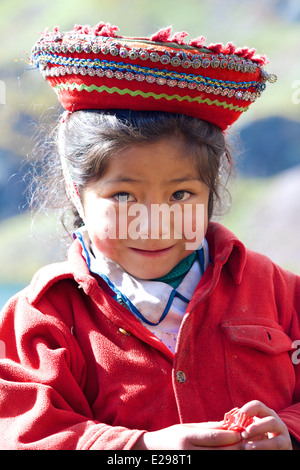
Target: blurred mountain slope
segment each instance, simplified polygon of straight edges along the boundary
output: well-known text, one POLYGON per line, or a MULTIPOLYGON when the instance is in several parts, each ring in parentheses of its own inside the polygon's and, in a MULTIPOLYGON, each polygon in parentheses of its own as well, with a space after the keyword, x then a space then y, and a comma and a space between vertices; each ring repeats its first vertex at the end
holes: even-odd
POLYGON ((232 209, 221 221, 238 236, 247 247, 254 250, 267 255, 277 264, 300 275, 300 220, 299 216, 300 210, 300 165, 269 178, 251 179, 238 178, 231 186, 232 200, 232 209))

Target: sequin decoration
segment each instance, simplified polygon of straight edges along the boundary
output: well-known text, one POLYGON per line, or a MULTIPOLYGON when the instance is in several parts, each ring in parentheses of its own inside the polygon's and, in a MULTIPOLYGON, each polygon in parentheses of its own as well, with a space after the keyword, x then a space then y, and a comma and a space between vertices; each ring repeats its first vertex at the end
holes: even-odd
POLYGON ((96 60, 88 59, 68 58, 51 54, 40 53, 40 63, 44 64, 42 73, 45 77, 52 76, 58 77, 66 74, 73 75, 84 75, 88 74, 91 76, 97 75, 101 77, 105 75, 108 78, 124 79, 129 81, 136 80, 141 82, 145 80, 149 83, 156 83, 162 86, 166 84, 170 87, 174 87, 194 89, 207 93, 222 94, 222 96, 234 96, 238 99, 251 101, 255 101, 261 93, 255 92, 249 93, 247 90, 251 87, 260 91, 261 84, 256 81, 240 82, 219 80, 204 76, 198 75, 175 72, 161 69, 145 67, 119 62, 95 59, 96 60))

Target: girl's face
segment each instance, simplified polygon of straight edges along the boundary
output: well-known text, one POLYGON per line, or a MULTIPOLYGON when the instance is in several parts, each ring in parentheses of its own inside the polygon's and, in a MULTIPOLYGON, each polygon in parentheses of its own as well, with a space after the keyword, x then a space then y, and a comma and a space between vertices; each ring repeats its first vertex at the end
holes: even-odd
POLYGON ((117 156, 111 157, 102 176, 88 185, 83 193, 83 203, 86 225, 92 245, 104 255, 117 263, 132 276, 143 279, 155 279, 167 274, 184 258, 199 246, 206 232, 208 220, 207 214, 209 194, 209 188, 199 179, 197 166, 193 158, 187 154, 182 144, 175 139, 165 138, 155 142, 138 144, 119 152, 117 156))

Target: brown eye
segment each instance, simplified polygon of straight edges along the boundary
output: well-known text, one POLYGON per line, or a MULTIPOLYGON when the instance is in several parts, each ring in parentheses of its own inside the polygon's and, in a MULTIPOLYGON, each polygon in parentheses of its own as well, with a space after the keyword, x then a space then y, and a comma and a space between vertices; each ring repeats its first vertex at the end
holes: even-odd
POLYGON ((134 198, 131 194, 124 192, 119 192, 121 193, 117 193, 112 197, 115 199, 119 202, 122 203, 127 202, 131 202, 135 199, 134 198))
POLYGON ((182 201, 188 199, 188 198, 191 194, 191 193, 184 190, 180 190, 175 192, 172 194, 172 199, 178 201, 182 201))

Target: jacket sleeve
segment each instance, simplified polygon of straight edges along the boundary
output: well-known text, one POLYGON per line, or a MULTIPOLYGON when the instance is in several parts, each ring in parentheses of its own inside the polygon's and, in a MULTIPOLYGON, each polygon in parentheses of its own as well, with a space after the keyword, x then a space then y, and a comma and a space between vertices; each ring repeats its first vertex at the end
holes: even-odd
POLYGON ((51 304, 47 305, 46 314, 30 304, 24 291, 12 299, 6 306, 1 314, 0 335, 0 448, 4 450, 30 450, 121 449, 130 449, 143 432, 120 427, 113 427, 94 420, 91 408, 84 393, 86 369, 85 359, 72 332, 71 321, 61 319, 51 304))
POLYGON ((291 352, 291 360, 294 367, 295 375, 295 384, 293 398, 293 404, 277 413, 287 426, 292 436, 300 443, 300 277, 281 270, 281 276, 283 276, 285 281, 285 286, 277 284, 277 289, 280 293, 281 310, 283 313, 280 321, 285 331, 291 339, 293 343, 293 348, 291 352))

